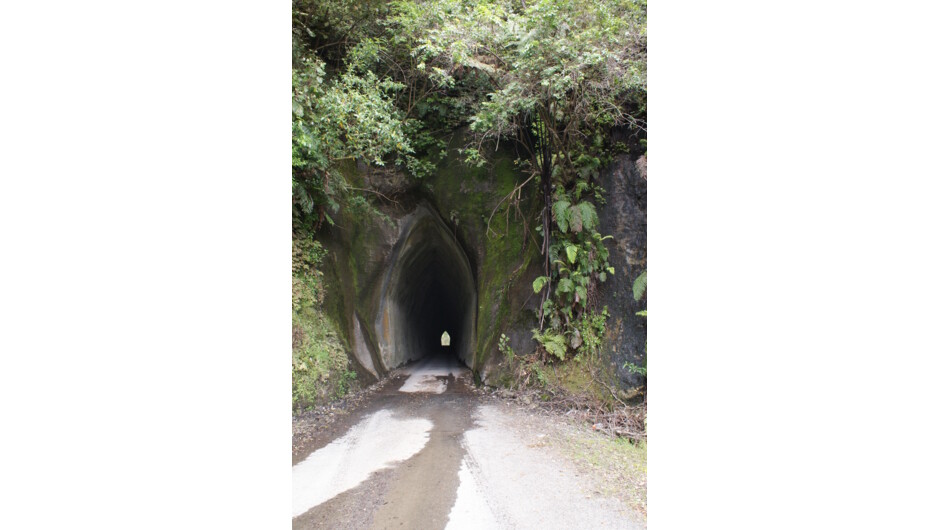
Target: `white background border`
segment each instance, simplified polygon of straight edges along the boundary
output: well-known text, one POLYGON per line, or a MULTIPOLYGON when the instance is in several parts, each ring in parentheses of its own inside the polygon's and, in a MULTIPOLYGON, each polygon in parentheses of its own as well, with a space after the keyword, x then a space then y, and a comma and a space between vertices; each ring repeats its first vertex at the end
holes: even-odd
MULTIPOLYGON (((191 2, 129 5, 125 2, 10 4, 0 8, 0 264, 0 408, 3 420, 1 527, 93 526, 97 528, 288 528, 290 524, 290 2, 191 2)), ((652 2, 649 11, 649 109, 650 403, 649 528, 937 527, 938 461, 936 446, 938 287, 938 106, 936 9, 921 3, 652 2)))

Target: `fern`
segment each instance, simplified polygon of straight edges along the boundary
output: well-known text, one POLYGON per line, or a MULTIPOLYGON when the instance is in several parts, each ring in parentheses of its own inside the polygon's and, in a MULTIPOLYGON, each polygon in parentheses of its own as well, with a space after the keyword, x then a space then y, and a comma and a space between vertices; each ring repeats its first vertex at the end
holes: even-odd
POLYGON ((577 205, 573 205, 568 208, 569 222, 572 233, 577 233, 581 232, 583 227, 582 212, 581 208, 577 205))
POLYGON ((595 207, 592 203, 586 202, 582 202, 577 205, 580 212, 580 217, 584 230, 591 230, 599 224, 598 218, 595 207))
POLYGON ((532 329, 533 338, 541 344, 545 350, 563 362, 565 358, 565 354, 567 350, 567 346, 563 335, 547 329, 544 333, 540 333, 538 329, 532 329))
POLYGON ((570 263, 574 264, 577 256, 578 251, 578 247, 573 245, 565 245, 565 249, 567 257, 570 263))
POLYGON ((563 199, 554 203, 552 207, 556 222, 561 232, 566 233, 568 229, 570 216, 569 210, 570 202, 563 199))
POLYGON ((575 200, 580 200, 581 196, 583 192, 589 189, 590 185, 584 180, 578 180, 575 185, 573 192, 575 200))
POLYGON ((647 271, 645 271, 633 282, 633 295, 635 300, 638 301, 642 298, 646 290, 647 286, 647 271))

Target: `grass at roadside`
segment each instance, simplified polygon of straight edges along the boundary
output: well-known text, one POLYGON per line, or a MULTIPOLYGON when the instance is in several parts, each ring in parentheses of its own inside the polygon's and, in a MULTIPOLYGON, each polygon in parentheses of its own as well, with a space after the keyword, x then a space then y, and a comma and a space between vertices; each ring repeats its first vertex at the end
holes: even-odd
POLYGON ((295 236, 294 241, 292 300, 292 400, 294 410, 302 410, 343 396, 354 387, 356 374, 350 368, 348 358, 335 326, 322 310, 323 295, 322 276, 317 268, 326 252, 317 242, 295 236))
POLYGON ((647 504, 647 441, 633 442, 625 438, 614 438, 599 434, 587 437, 583 433, 569 432, 560 437, 558 444, 594 481, 599 493, 604 495, 617 497, 645 517, 647 504))

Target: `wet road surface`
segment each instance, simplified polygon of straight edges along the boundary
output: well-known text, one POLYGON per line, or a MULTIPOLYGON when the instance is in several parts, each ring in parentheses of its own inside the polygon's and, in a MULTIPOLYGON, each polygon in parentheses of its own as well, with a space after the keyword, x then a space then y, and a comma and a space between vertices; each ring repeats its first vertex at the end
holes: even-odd
POLYGON ((471 373, 455 359, 427 358, 403 369, 358 409, 315 436, 311 443, 295 456, 293 470, 293 529, 323 528, 423 529, 554 528, 642 528, 621 504, 609 499, 585 497, 574 472, 524 440, 498 407, 486 406, 472 388, 471 373))

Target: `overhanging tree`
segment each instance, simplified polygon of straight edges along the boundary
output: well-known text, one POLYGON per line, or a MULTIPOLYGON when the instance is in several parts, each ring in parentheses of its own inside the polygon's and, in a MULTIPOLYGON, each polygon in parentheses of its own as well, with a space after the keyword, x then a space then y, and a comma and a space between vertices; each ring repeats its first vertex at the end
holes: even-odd
POLYGON ((469 162, 481 162, 483 144, 498 144, 500 140, 514 140, 524 154, 523 162, 532 175, 519 187, 537 179, 542 202, 541 227, 544 275, 532 287, 542 293, 539 332, 548 313, 552 328, 565 330, 574 349, 581 343, 580 331, 571 324, 587 309, 592 288, 614 270, 606 264, 607 252, 596 229, 597 217, 589 193, 594 190, 592 181, 603 161, 608 130, 617 125, 644 128, 646 81, 646 0, 599 0, 588 2, 569 0, 543 0, 536 2, 493 1, 475 2, 452 0, 438 3, 439 24, 428 28, 427 40, 414 51, 444 77, 481 73, 490 83, 470 120, 475 143, 465 151, 469 162))

